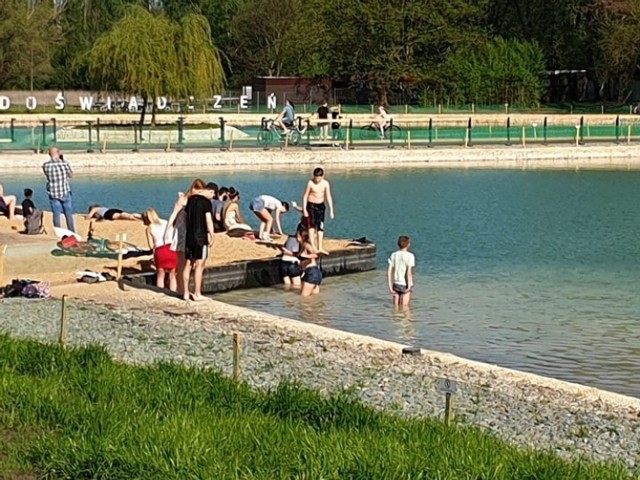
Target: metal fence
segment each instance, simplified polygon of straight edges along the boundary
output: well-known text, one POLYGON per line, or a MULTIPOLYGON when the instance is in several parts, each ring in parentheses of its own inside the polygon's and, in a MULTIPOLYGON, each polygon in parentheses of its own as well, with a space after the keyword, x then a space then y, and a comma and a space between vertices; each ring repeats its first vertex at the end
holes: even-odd
POLYGON ((629 143, 640 140, 640 123, 625 121, 618 115, 613 122, 590 125, 583 116, 576 125, 554 124, 545 117, 540 123, 515 124, 508 115, 504 123, 491 122, 471 116, 461 118, 457 126, 436 117, 419 120, 392 121, 382 132, 372 124, 341 118, 329 120, 325 128, 315 120, 298 118, 297 126, 285 134, 264 116, 260 125, 235 125, 221 116, 216 124, 189 125, 185 123, 185 117, 180 117, 177 122, 141 127, 139 123, 101 124, 99 120, 89 120, 77 127, 60 129, 55 119, 40 122, 39 126, 19 127, 12 121, 0 124, 0 151, 43 151, 54 144, 64 149, 90 152, 157 150, 258 148, 271 149, 330 147, 347 149, 358 147, 391 147, 406 148, 435 147, 447 145, 472 146, 476 144, 493 145, 515 145, 564 143, 569 144, 604 143, 629 143))

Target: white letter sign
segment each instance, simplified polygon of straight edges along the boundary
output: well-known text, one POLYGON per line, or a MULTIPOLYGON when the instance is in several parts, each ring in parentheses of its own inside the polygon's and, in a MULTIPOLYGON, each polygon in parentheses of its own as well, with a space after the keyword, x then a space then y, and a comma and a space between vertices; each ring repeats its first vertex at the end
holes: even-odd
POLYGON ((37 107, 37 99, 34 97, 32 96, 28 96, 26 100, 26 108, 31 111, 36 109, 37 107))
POLYGON ((167 106, 168 102, 166 97, 162 96, 163 97, 158 97, 156 100, 156 106, 158 110, 164 110, 167 106))
POLYGON ((277 107, 277 101, 276 97, 274 93, 271 93, 267 99, 267 105, 269 109, 276 109, 277 107))
POLYGON ((56 110, 62 110, 65 108, 66 100, 61 91, 56 97, 55 102, 55 106, 56 110))
POLYGON ((240 98, 240 108, 243 109, 247 109, 248 107, 248 99, 247 95, 241 95, 240 98))
POLYGON ((137 100, 135 96, 132 96, 129 103, 128 108, 129 112, 134 112, 138 110, 138 105, 137 100))
POLYGON ((90 111, 92 108, 94 99, 93 96, 87 97, 80 96, 79 98, 80 104, 81 109, 85 111, 90 111))
POLYGON ((214 95, 214 104, 213 108, 216 109, 222 109, 221 100, 222 102, 222 96, 220 95, 214 95))
POLYGON ((9 97, 5 96, 0 96, 0 110, 8 110, 10 107, 11 103, 9 97))

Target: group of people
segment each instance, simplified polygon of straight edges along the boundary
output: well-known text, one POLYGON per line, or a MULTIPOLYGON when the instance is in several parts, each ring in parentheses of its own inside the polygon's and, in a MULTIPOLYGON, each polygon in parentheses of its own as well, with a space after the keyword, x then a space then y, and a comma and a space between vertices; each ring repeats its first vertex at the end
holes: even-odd
MULTIPOLYGON (((176 291, 186 300, 203 300, 202 289, 203 272, 214 240, 214 233, 224 231, 231 237, 255 238, 252 227, 246 223, 239 206, 240 194, 234 187, 219 187, 214 183, 196 179, 186 193, 180 193, 168 220, 162 220, 154 209, 148 209, 140 217, 146 226, 146 234, 149 245, 154 250, 154 259, 157 271, 157 286, 163 288, 168 284, 170 289, 176 291), (192 275, 193 279, 193 291, 189 288, 192 275)), ((322 275, 316 259, 322 254, 328 254, 323 245, 325 213, 328 204, 330 218, 334 218, 334 208, 330 184, 324 177, 324 170, 317 167, 303 194, 302 207, 293 202, 286 202, 269 195, 256 196, 250 203, 249 208, 260 222, 256 240, 276 245, 282 252, 280 271, 285 285, 299 287, 302 297, 319 293, 322 275), (273 243, 272 236, 283 235, 281 216, 293 209, 300 211, 302 216, 294 234, 288 236, 283 246, 273 243)), ((117 219, 137 220, 136 215, 120 211, 113 212, 94 205, 89 214, 117 219)))
MULTIPOLYGON (((94 205, 89 208, 86 219, 144 221, 149 246, 153 249, 157 275, 157 286, 179 292, 185 300, 202 300, 202 282, 205 265, 214 240, 214 233, 224 231, 231 237, 253 237, 253 230, 243 217, 239 206, 240 192, 233 187, 222 187, 196 179, 186 193, 180 193, 168 220, 162 219, 152 207, 141 214, 94 205), (194 290, 189 290, 192 275, 194 290)), ((288 236, 283 245, 279 246, 281 253, 280 273, 286 287, 299 287, 302 297, 319 293, 323 275, 317 261, 320 255, 329 255, 323 244, 326 210, 328 205, 330 218, 334 219, 334 207, 330 183, 324 177, 324 169, 316 168, 303 193, 301 207, 294 202, 282 201, 270 195, 260 195, 251 201, 249 207, 260 222, 257 241, 272 243, 274 235, 284 235, 280 216, 294 209, 303 214, 294 234, 288 236)), ((61 215, 65 215, 68 230, 75 231, 72 198, 69 181, 74 174, 57 147, 51 147, 50 158, 43 166, 54 226, 61 227, 61 215)), ((399 250, 390 256, 387 278, 388 285, 396 306, 408 306, 413 288, 414 255, 408 251, 410 244, 410 238, 402 235, 398 240, 399 250)), ((17 198, 13 195, 6 195, 0 183, 0 212, 12 219, 18 212, 27 215, 36 210, 32 189, 25 189, 21 210, 17 205, 17 198)))
MULTIPOLYGON (((340 113, 337 107, 330 107, 326 98, 315 113, 318 119, 318 126, 321 140, 325 140, 329 139, 329 130, 331 127, 332 135, 332 139, 337 138, 337 132, 340 128, 340 113)), ((275 124, 279 126, 285 134, 291 129, 295 127, 295 107, 292 101, 287 98, 284 108, 274 120, 275 124)), ((384 138, 386 129, 390 126, 391 120, 391 116, 384 105, 379 105, 377 114, 372 117, 374 127, 380 131, 380 137, 384 138)))

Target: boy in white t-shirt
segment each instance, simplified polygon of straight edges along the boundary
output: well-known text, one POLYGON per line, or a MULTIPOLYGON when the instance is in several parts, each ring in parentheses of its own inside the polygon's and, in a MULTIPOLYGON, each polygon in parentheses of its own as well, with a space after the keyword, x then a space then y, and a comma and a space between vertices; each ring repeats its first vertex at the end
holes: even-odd
POLYGON ((389 267, 387 276, 389 289, 393 296, 394 306, 408 306, 410 301, 411 293, 413 286, 413 269, 415 266, 415 256, 408 251, 410 244, 410 237, 402 235, 398 239, 398 244, 399 250, 393 253, 388 260, 389 267))

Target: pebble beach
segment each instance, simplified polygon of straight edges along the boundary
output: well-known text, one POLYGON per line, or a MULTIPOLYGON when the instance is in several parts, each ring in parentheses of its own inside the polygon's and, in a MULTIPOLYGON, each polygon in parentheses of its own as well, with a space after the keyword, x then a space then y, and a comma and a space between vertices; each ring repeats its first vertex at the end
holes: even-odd
MULTIPOLYGON (((189 305, 161 293, 108 283, 92 285, 81 284, 56 287, 55 296, 66 294, 71 298, 68 308, 69 345, 100 344, 118 361, 137 364, 171 361, 217 369, 232 376, 232 335, 241 334, 241 379, 256 388, 270 388, 287 379, 324 393, 347 391, 368 405, 399 415, 444 417, 444 394, 438 390, 438 380, 444 377, 457 382, 458 391, 454 396, 455 421, 459 424, 481 427, 518 446, 552 450, 567 458, 578 457, 621 462, 635 472, 640 461, 640 400, 633 398, 470 361, 450 355, 422 350, 421 355, 402 355, 402 345, 299 322, 213 301, 189 305)), ((30 338, 54 343, 58 339, 61 305, 60 299, 38 300, 4 299, 0 305, 0 331, 17 338, 30 338)))

